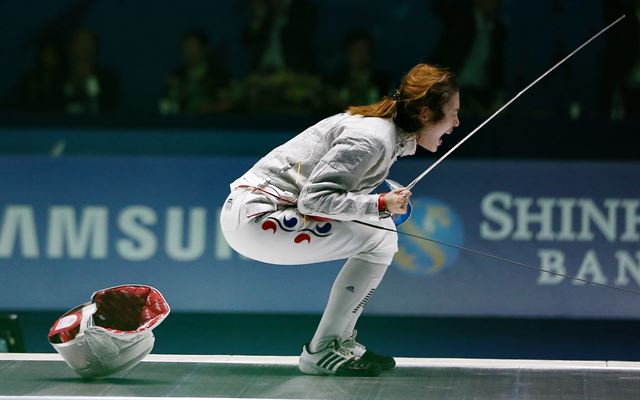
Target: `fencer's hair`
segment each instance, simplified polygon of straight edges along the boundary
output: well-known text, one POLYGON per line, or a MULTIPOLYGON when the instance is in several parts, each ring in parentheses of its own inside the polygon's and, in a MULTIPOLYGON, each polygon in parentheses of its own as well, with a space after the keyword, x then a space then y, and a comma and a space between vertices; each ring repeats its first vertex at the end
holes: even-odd
POLYGON ((395 124, 407 132, 417 132, 422 126, 419 116, 422 109, 427 106, 431 114, 429 123, 438 123, 445 116, 441 108, 460 90, 455 77, 448 69, 426 64, 417 64, 404 77, 400 86, 393 97, 386 96, 376 103, 363 106, 350 106, 346 111, 353 115, 361 115, 367 117, 392 118, 395 124))

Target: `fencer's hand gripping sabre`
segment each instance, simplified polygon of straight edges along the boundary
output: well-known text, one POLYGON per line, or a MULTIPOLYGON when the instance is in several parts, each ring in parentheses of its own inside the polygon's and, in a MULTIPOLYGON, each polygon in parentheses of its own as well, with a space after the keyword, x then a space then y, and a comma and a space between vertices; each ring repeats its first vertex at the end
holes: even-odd
MULTIPOLYGON (((407 189, 411 189, 423 178, 431 171, 435 168, 451 154, 485 125, 523 94, 550 73, 599 36, 623 19, 625 16, 624 14, 594 35, 557 63, 541 75, 506 103, 460 141, 432 164, 423 172, 406 186, 407 189)), ((409 203, 407 213, 401 216, 394 216, 394 222, 399 225, 408 219, 410 214, 411 208, 409 203)), ((387 179, 386 184, 392 189, 403 187, 398 183, 387 179)))

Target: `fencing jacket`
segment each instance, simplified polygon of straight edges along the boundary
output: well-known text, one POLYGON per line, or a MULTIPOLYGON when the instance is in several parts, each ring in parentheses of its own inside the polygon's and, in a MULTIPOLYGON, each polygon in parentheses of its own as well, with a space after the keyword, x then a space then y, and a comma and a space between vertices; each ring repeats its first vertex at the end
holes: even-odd
POLYGON ((312 126, 284 144, 274 149, 255 164, 246 175, 231 184, 232 190, 241 185, 258 180, 290 193, 297 202, 298 209, 302 214, 339 220, 367 219, 376 221, 380 218, 378 207, 378 195, 370 194, 388 175, 389 169, 399 156, 413 155, 416 150, 416 138, 414 134, 405 132, 388 119, 361 116, 342 113, 327 118, 312 126))

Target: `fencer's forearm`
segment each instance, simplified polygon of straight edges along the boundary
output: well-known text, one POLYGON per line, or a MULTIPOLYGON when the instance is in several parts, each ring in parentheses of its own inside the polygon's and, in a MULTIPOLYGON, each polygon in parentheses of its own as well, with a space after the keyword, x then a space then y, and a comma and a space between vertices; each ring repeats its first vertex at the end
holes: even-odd
POLYGON ((314 191, 310 188, 304 188, 298 199, 297 205, 298 209, 302 214, 336 220, 347 221, 359 219, 371 220, 375 221, 380 219, 380 214, 378 208, 378 195, 372 194, 359 194, 339 192, 321 191, 314 191))

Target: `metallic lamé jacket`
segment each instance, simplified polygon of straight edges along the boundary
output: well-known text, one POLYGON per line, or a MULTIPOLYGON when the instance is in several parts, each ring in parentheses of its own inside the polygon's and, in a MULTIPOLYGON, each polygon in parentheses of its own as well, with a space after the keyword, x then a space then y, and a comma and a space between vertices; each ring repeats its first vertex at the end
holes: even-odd
POLYGON ((378 195, 370 193, 387 178, 389 169, 399 156, 412 155, 416 150, 416 136, 400 129, 390 119, 356 116, 343 113, 324 119, 266 155, 253 166, 248 173, 230 185, 232 190, 242 184, 248 183, 271 185, 283 191, 289 192, 297 202, 298 209, 302 214, 340 220, 368 219, 379 220, 378 195))

